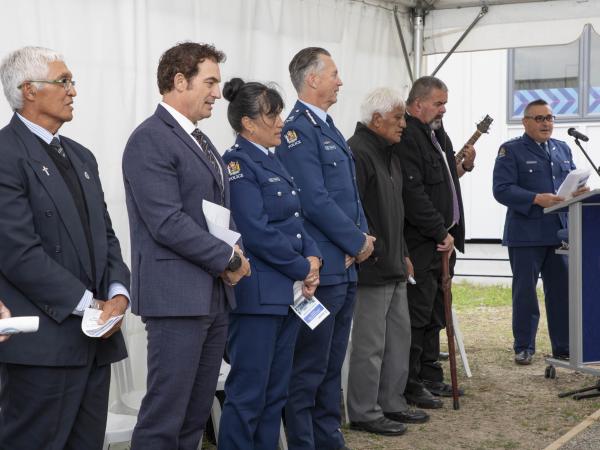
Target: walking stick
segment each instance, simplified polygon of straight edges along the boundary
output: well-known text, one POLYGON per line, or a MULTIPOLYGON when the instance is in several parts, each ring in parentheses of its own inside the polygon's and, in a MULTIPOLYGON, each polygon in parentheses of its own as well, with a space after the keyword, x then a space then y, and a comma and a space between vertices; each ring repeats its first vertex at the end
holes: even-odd
POLYGON ((451 281, 449 269, 449 262, 451 251, 443 252, 442 259, 442 283, 444 307, 448 345, 452 392, 453 402, 453 410, 459 410, 459 401, 457 377, 455 341, 452 314, 452 304, 451 281))

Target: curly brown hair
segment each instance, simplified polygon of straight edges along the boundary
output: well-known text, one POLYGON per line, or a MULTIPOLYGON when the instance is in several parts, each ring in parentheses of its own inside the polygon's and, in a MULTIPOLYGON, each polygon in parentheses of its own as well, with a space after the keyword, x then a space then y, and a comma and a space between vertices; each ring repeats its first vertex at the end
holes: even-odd
POLYGON ((184 42, 178 44, 164 52, 159 61, 157 72, 157 81, 160 94, 164 94, 170 92, 174 87, 174 78, 177 73, 181 73, 188 81, 198 73, 198 64, 208 59, 212 60, 216 63, 221 63, 225 61, 226 57, 225 53, 217 49, 211 44, 204 44, 192 42, 184 42))

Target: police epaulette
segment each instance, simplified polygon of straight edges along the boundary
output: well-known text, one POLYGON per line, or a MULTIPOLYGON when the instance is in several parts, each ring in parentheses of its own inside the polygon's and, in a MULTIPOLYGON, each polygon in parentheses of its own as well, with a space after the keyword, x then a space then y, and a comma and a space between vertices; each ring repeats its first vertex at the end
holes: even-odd
POLYGON ((304 113, 312 124, 315 126, 317 126, 318 125, 316 121, 308 109, 307 109, 303 111, 305 112, 304 113))

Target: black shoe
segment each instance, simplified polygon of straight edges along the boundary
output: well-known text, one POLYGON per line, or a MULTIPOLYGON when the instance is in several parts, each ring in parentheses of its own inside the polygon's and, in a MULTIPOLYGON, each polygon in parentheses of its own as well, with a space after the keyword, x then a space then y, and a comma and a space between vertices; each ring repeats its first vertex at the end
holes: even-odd
POLYGON ((524 350, 516 354, 514 360, 516 364, 521 365, 530 365, 532 362, 533 352, 530 350, 524 350))
POLYGON ((350 448, 344 445, 345 446, 336 450, 351 450, 350 448))
POLYGON ((390 420, 385 417, 381 417, 372 421, 364 422, 350 422, 350 428, 354 430, 358 430, 380 435, 389 436, 398 436, 404 434, 408 428, 403 424, 390 420))
POLYGON ((570 359, 570 355, 568 354, 560 354, 554 355, 553 353, 552 358, 555 359, 563 361, 567 361, 570 359))
POLYGON ((440 352, 439 355, 438 359, 441 361, 444 360, 448 360, 449 358, 449 353, 447 352, 440 352))
POLYGON ((428 409, 438 409, 443 407, 443 402, 439 399, 435 397, 426 389, 422 388, 419 392, 413 393, 405 392, 405 397, 407 402, 411 405, 413 405, 419 408, 428 409))
MULTIPOLYGON (((435 381, 423 380, 423 384, 428 391, 432 394, 436 396, 443 397, 452 397, 452 386, 443 382, 435 381)), ((464 396, 464 390, 458 387, 458 396, 464 396)))
POLYGON ((416 424, 428 422, 430 416, 425 412, 421 410, 415 409, 406 409, 408 410, 397 412, 384 412, 384 416, 391 420, 395 422, 416 424))

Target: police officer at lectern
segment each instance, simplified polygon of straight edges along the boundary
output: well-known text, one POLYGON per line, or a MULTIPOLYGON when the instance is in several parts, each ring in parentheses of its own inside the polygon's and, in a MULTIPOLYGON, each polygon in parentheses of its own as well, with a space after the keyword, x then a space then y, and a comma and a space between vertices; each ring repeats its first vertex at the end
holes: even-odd
MULTIPOLYGON (((535 339, 540 315, 536 287, 540 272, 543 282, 547 318, 553 357, 563 359, 569 358, 568 297, 568 266, 566 256, 554 253, 561 243, 556 233, 567 225, 565 214, 544 214, 543 209, 565 200, 555 194, 570 171, 575 169, 570 148, 565 142, 551 138, 555 116, 545 100, 534 100, 526 106, 522 122, 526 131, 523 135, 505 143, 500 147, 495 164, 493 176, 493 194, 497 201, 508 207, 504 228, 503 245, 508 246, 509 257, 513 275, 512 290, 514 348, 516 364, 529 365, 535 352, 535 339)), ((573 193, 577 195, 590 189, 585 187, 573 193)))

